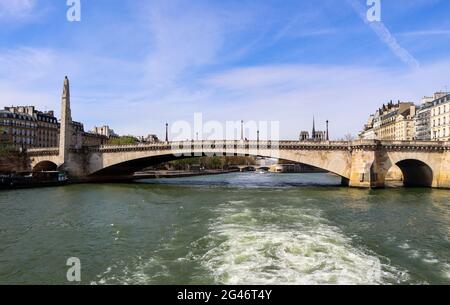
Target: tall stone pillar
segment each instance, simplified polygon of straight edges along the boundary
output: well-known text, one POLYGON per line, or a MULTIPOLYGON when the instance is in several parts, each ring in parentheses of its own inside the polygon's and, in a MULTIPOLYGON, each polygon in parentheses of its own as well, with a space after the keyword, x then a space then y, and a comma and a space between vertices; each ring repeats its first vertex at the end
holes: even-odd
POLYGON ((71 146, 72 132, 72 122, 70 104, 70 91, 69 80, 66 75, 64 82, 63 92, 62 96, 61 107, 61 121, 60 132, 59 151, 60 165, 63 170, 68 168, 69 156, 69 150, 71 146))

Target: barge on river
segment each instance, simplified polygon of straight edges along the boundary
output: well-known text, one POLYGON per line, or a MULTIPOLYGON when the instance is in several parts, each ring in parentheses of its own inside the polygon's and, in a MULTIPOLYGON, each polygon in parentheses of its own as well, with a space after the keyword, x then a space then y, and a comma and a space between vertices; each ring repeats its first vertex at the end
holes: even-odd
POLYGON ((0 175, 0 189, 8 189, 29 188, 40 187, 57 186, 64 185, 68 183, 68 178, 65 172, 53 171, 43 171, 41 172, 28 172, 16 173, 4 174, 0 175))

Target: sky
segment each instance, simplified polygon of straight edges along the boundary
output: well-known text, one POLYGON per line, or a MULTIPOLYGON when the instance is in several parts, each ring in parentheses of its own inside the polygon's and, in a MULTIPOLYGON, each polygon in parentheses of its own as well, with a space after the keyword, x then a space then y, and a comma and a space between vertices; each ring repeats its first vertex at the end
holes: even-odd
POLYGON ((369 22, 366 17, 367 0, 207 0, 81 0, 81 21, 69 22, 66 15, 69 8, 65 0, 0 0, 0 106, 21 105, 35 105, 41 110, 55 110, 58 118, 64 75, 70 76, 73 119, 84 123, 86 129, 106 124, 120 134, 146 135, 153 133, 164 139, 165 122, 194 121, 194 113, 202 113, 204 121, 279 121, 281 139, 298 139, 301 130, 311 130, 313 115, 318 129, 324 129, 326 120, 330 120, 330 135, 332 139, 339 139, 350 133, 356 135, 373 112, 384 103, 400 100, 419 103, 421 98, 450 87, 450 0, 381 0, 381 22, 369 22))

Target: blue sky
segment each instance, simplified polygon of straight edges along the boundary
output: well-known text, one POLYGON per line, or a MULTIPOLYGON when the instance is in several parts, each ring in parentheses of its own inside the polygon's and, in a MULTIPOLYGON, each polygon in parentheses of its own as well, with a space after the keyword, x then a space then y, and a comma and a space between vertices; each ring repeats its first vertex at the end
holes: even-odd
POLYGON ((300 130, 310 129, 314 114, 319 128, 324 128, 324 121, 329 118, 332 138, 339 138, 348 133, 357 134, 371 112, 389 99, 419 102, 421 97, 450 86, 450 19, 450 0, 382 0, 381 24, 369 24, 360 16, 366 8, 366 0, 342 0, 290 1, 252 0, 192 1, 172 0, 151 1, 137 0, 81 0, 82 8, 81 22, 68 22, 66 18, 66 0, 0 0, 0 105, 33 104, 44 110, 54 109, 59 113, 63 76, 69 75, 72 87, 72 111, 74 119, 84 122, 87 129, 95 125, 108 124, 121 134, 145 135, 149 133, 164 134, 164 123, 182 120, 192 121, 194 112, 202 112, 205 120, 231 120, 280 121, 282 139, 297 139, 300 130))

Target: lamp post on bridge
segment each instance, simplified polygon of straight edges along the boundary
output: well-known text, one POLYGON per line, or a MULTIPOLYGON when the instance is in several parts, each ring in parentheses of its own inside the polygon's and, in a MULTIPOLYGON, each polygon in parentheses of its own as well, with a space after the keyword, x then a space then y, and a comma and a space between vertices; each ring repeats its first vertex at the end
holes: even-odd
POLYGON ((257 149, 259 150, 260 135, 260 131, 258 129, 257 131, 257 149))
POLYGON ((329 141, 329 120, 326 120, 326 140, 329 141))
POLYGON ((166 123, 166 133, 165 140, 168 144, 169 139, 168 138, 168 123, 166 123))

